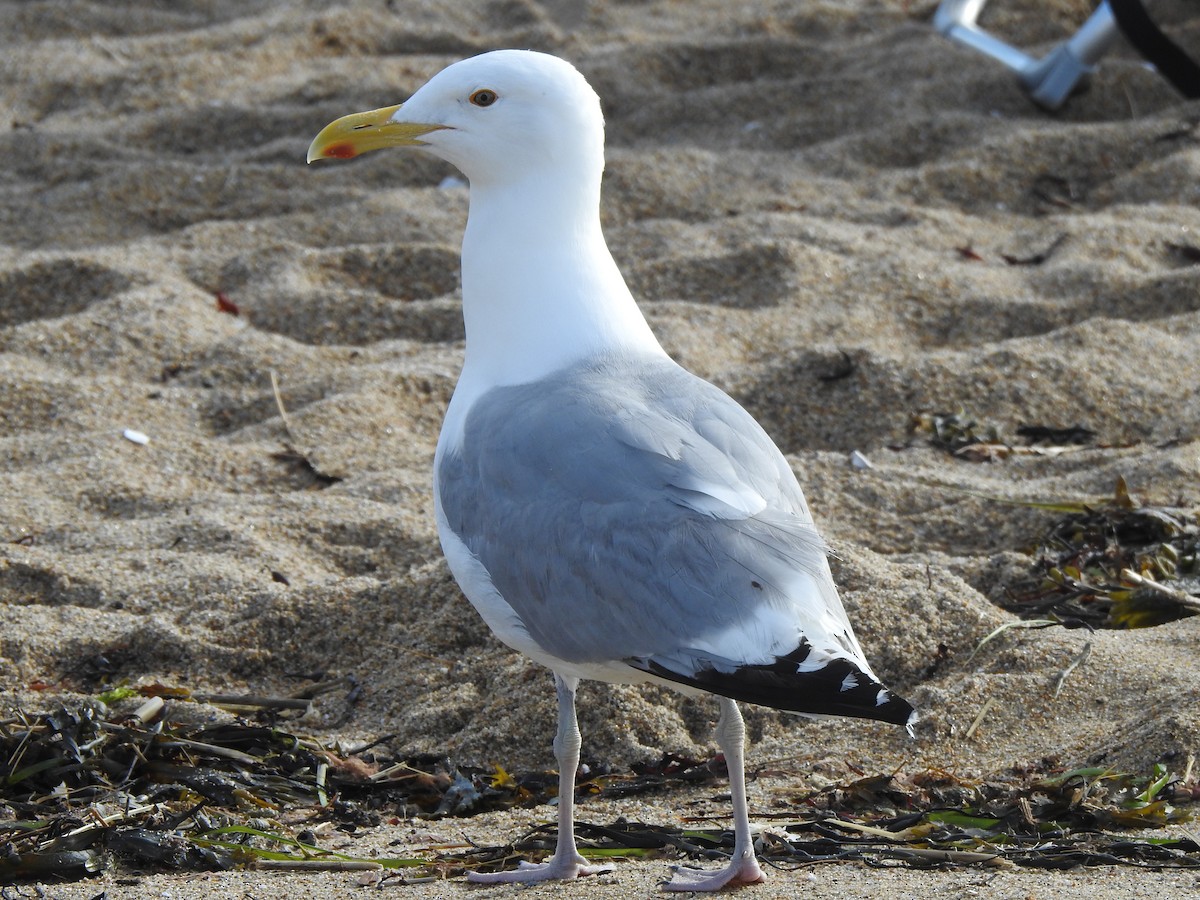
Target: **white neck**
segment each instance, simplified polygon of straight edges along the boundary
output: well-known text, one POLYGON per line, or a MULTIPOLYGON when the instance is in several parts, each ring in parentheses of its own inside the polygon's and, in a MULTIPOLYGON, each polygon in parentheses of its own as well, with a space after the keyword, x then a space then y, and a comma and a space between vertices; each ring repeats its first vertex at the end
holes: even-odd
POLYGON ((459 388, 526 383, 590 356, 618 352, 663 353, 623 280, 603 238, 599 218, 599 176, 580 180, 569 173, 539 172, 536 176, 505 184, 473 184, 462 255, 463 306, 466 331, 466 356, 459 388))

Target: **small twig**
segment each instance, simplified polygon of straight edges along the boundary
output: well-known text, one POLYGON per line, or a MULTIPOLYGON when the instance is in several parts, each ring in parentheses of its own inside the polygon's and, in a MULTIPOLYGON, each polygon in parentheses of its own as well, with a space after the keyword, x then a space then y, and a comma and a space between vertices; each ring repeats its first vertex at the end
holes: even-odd
MULTIPOLYGON (((1045 250, 1026 257, 1018 257, 1006 254, 1000 255, 1007 264, 1014 266, 1036 266, 1045 263, 1050 257, 1068 237, 1068 233, 1060 233, 1045 250)), ((1041 198, 1057 205, 1064 205, 1068 207, 1072 205, 1057 198, 1043 197, 1041 198)))
POLYGON ((254 868, 269 869, 284 869, 316 871, 372 871, 381 870, 386 868, 379 863, 366 860, 317 859, 293 860, 281 860, 259 859, 254 862, 254 868))
POLYGON ((857 832, 892 841, 904 841, 908 836, 903 832, 899 833, 857 822, 830 817, 823 820, 825 824, 848 830, 857 832))
POLYGON ((1053 695, 1056 700, 1058 698, 1067 678, 1075 669, 1089 658, 1092 648, 1092 644, 1089 640, 1085 644, 1082 650, 1067 666, 1060 674, 1056 682, 1053 695))
POLYGON ((995 698, 989 698, 984 704, 965 734, 964 739, 970 740, 986 715, 995 704, 995 698))
POLYGON ((343 480, 343 476, 331 475, 324 472, 313 462, 308 453, 299 449, 299 444, 284 405, 276 376, 273 370, 268 371, 277 408, 288 439, 284 444, 285 452, 272 454, 273 458, 297 464, 309 473, 323 486, 328 486, 343 480))
POLYGON ((178 828, 185 821, 191 819, 196 823, 198 827, 202 827, 196 817, 209 802, 208 798, 204 798, 185 811, 167 820, 165 830, 172 831, 178 828))
POLYGON ((274 370, 268 370, 274 397, 281 420, 289 439, 289 441, 293 447, 298 445, 295 434, 291 427, 289 418, 283 402, 276 375, 274 370))
POLYGON ((430 774, 417 769, 404 762, 400 762, 373 774, 368 776, 368 780, 372 782, 378 782, 389 778, 393 775, 402 771, 410 773, 405 777, 432 777, 430 774))
POLYGON ((978 863, 984 863, 1000 866, 1016 866, 997 853, 988 853, 971 851, 927 849, 921 848, 905 848, 902 852, 917 858, 930 861, 964 865, 978 863))
POLYGON ((419 884, 430 883, 440 880, 439 876, 434 875, 419 877, 411 877, 397 872, 385 876, 385 880, 392 884, 403 886, 419 884))
POLYGON ((100 815, 98 811, 92 810, 94 821, 64 833, 46 845, 44 849, 54 850, 61 846, 68 844, 85 844, 83 838, 90 835, 94 832, 99 832, 115 824, 129 822, 160 811, 161 807, 157 803, 143 806, 129 808, 106 816, 100 815))
POLYGON ((355 677, 351 675, 314 683, 304 687, 294 693, 291 697, 303 700, 310 700, 321 694, 331 692, 343 687, 354 687, 357 683, 355 677))
POLYGON ((1035 830, 1038 824, 1033 812, 1032 805, 1027 797, 1020 797, 1018 801, 1018 807, 1027 826, 1035 830))
POLYGON ((177 747, 194 750, 252 765, 261 763, 262 759, 235 749, 177 737, 174 737, 162 742, 160 746, 169 747, 177 747))
POLYGON ((993 630, 978 643, 967 659, 965 664, 969 664, 985 645, 998 636, 1011 629, 1039 629, 1062 624, 1056 620, 1042 619, 1036 620, 1018 620, 1005 623, 993 630))
POLYGON ((219 706, 307 710, 311 705, 311 701, 307 699, 250 695, 200 694, 194 696, 195 700, 219 706))
POLYGON ((121 65, 129 65, 129 59, 120 52, 110 41, 98 35, 93 35, 91 38, 92 43, 100 49, 114 61, 121 65))
POLYGON ((318 803, 321 807, 328 806, 328 796, 326 790, 326 785, 328 770, 328 763, 322 760, 317 766, 315 777, 315 781, 318 803))
POLYGON ((368 743, 352 748, 346 750, 345 755, 353 757, 361 754, 367 750, 385 743, 395 738, 398 734, 392 733, 378 738, 368 743))

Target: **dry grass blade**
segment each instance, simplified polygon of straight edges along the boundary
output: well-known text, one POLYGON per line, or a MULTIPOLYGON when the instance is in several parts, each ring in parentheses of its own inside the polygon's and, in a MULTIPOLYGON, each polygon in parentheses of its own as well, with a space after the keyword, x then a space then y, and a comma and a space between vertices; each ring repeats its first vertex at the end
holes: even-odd
POLYGON ((968 665, 982 649, 986 645, 994 639, 1011 630, 1018 629, 1039 629, 1061 625, 1060 621, 1049 619, 1041 619, 1037 620, 1017 620, 1000 625, 983 638, 976 646, 966 660, 968 665))
POLYGON ((1065 683, 1070 674, 1080 665, 1084 663, 1088 658, 1092 650, 1092 644, 1090 640, 1085 644, 1082 650, 1068 665, 1059 676, 1056 682, 1053 697, 1058 698, 1065 683))
POLYGON ((312 707, 311 699, 251 695, 196 694, 195 700, 226 708, 235 709, 285 709, 306 711, 312 707))
POLYGON ((964 739, 968 740, 971 739, 988 713, 996 703, 995 698, 988 698, 981 708, 964 735, 964 739))

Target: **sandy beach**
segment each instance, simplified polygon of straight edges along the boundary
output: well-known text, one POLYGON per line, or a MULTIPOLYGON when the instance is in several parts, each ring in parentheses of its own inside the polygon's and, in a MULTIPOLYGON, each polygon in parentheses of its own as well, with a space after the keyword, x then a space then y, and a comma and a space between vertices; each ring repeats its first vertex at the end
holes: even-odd
MULTIPOLYGON (((791 774, 752 782, 751 816, 823 775, 940 769, 966 777, 1006 776, 1020 766, 1182 770, 1200 749, 1200 617, 1139 630, 1012 629, 973 652, 987 634, 1016 618, 1001 605, 1036 582, 1034 549, 1056 515, 1034 503, 1107 501, 1123 477, 1133 498, 1195 522, 1200 506, 1200 112, 1120 44, 1061 112, 1040 111, 1000 65, 940 37, 930 25, 935 4, 877 0, 810 2, 435 0, 407 3, 191 2, 123 5, 0 1, 0 399, 0 717, 81 699, 115 683, 178 685, 199 693, 289 694, 316 680, 353 678, 287 727, 343 747, 387 737, 389 750, 515 770, 553 767, 554 696, 549 674, 496 641, 454 584, 438 547, 430 496, 433 449, 464 352, 457 261, 469 190, 448 164, 414 153, 375 153, 349 164, 304 166, 307 142, 334 117, 400 101, 453 60, 502 46, 546 50, 575 62, 602 97, 609 135, 602 215, 612 251, 667 351, 750 409, 789 457, 830 545, 843 598, 876 671, 921 711, 915 738, 878 723, 803 720, 748 708, 750 769, 786 759, 791 774), (995 453, 956 456, 932 443, 925 422, 947 412, 995 436, 995 453), (1088 442, 1030 451, 1019 427, 1087 428, 1088 442)), ((779 872, 745 897, 1156 897, 1196 892, 1195 874, 1107 868, 1049 874, 1001 869, 918 871, 847 864, 779 872)), ((614 767, 676 753, 711 754, 716 705, 661 689, 586 684, 579 695, 584 762, 614 767)), ((361 894, 356 874, 233 873, 98 879, 44 889, 59 898, 341 897, 361 894)), ((987 25, 1040 54, 1075 30, 1089 3, 998 3, 987 25)), ((652 897, 667 865, 651 859, 581 883, 534 888, 521 896, 652 897)), ((503 843, 555 813, 544 807, 428 824, 427 829, 503 843)), ((667 825, 714 792, 624 804, 583 802, 579 817, 603 822, 624 814, 667 825)), ((357 849, 421 843, 409 822, 361 836, 357 849)), ((472 889, 460 882, 394 887, 403 897, 456 897, 472 889)))

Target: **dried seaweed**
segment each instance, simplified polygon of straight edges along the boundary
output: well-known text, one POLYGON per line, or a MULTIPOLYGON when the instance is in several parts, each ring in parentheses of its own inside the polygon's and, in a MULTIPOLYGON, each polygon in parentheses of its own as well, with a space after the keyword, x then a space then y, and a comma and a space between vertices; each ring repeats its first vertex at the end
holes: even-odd
MULTIPOLYGON (((374 870, 373 878, 417 881, 503 867, 553 849, 554 826, 541 826, 510 846, 430 848, 417 857, 361 858, 320 847, 317 829, 348 832, 415 815, 432 818, 546 803, 553 799, 558 781, 553 772, 511 774, 505 770, 458 767, 438 758, 397 759, 383 749, 387 740, 343 753, 275 728, 238 721, 214 725, 177 722, 170 713, 187 702, 152 696, 128 716, 114 716, 102 702, 0 720, 0 883, 79 879, 105 871, 221 870, 235 867, 374 870)), ((944 773, 867 777, 796 796, 756 818, 788 821, 759 835, 759 852, 768 862, 781 867, 855 858, 873 865, 934 866, 1004 862, 1027 866, 1126 864, 1158 867, 1200 865, 1200 853, 1192 840, 1116 837, 1109 830, 1160 828, 1186 819, 1200 792, 1189 768, 1182 780, 1159 769, 1144 777, 1087 769, 1019 779, 1012 784, 962 781, 944 773)), ((597 858, 651 856, 721 857, 732 849, 732 835, 700 818, 679 828, 627 822, 577 825, 583 855, 597 858)), ((630 772, 590 771, 580 774, 579 795, 613 798, 716 783, 726 776, 723 758, 697 759, 668 755, 630 772)))
POLYGON ((1020 424, 1016 430, 1016 436, 1026 442, 1024 446, 1005 438, 996 424, 982 423, 962 409, 956 412, 926 412, 915 415, 910 422, 910 431, 914 434, 925 434, 931 445, 961 459, 974 462, 991 462, 1006 459, 1015 455, 1055 455, 1068 452, 1095 441, 1097 434, 1079 423, 1066 428, 1036 424, 1020 424))
POLYGON ((1058 504, 1061 515, 1038 540, 1036 570, 1037 584, 1011 595, 1005 607, 1024 617, 1048 618, 1100 628, 1133 628, 1157 625, 1200 613, 1200 521, 1181 508, 1141 505, 1130 494, 1124 479, 1119 479, 1111 500, 1098 504, 1058 504))
MULTIPOLYGON (((432 865, 434 859, 358 859, 329 851, 292 836, 271 819, 287 810, 312 809, 313 818, 347 831, 381 824, 382 816, 458 816, 549 802, 555 795, 558 777, 550 771, 513 776, 500 768, 457 767, 438 757, 393 760, 377 743, 344 754, 276 728, 241 721, 216 725, 171 721, 163 695, 180 704, 196 699, 189 692, 154 684, 138 689, 123 686, 106 692, 92 704, 35 716, 22 714, 0 721, 0 883, 29 879, 77 879, 120 865, 169 869, 225 869, 241 865, 397 868, 432 865), (107 705, 149 696, 129 715, 113 716, 107 705)), ((580 779, 579 790, 583 795, 628 796, 664 790, 673 785, 712 782, 725 775, 723 761, 668 756, 628 774, 597 770, 580 779)), ((219 695, 207 699, 236 708, 255 706, 271 711, 295 705, 288 698, 219 695)))
POLYGON ((912 431, 926 434, 932 445, 953 455, 959 455, 967 448, 978 445, 998 445, 1002 443, 996 426, 989 424, 982 424, 963 410, 955 412, 943 412, 923 413, 914 417, 911 423, 912 431))
MULTIPOLYGON (((1191 814, 1171 804, 1190 799, 1192 790, 1159 768, 1143 777, 1096 769, 1079 769, 1038 777, 1023 777, 1011 783, 963 781, 945 772, 870 776, 794 797, 786 811, 755 815, 755 819, 789 820, 784 824, 758 830, 755 847, 762 861, 780 868, 853 860, 877 866, 898 865, 921 868, 955 865, 1012 865, 1031 868, 1058 869, 1086 865, 1129 865, 1151 867, 1200 867, 1200 847, 1192 838, 1130 837, 1106 833, 1113 830, 1157 828, 1188 820, 1191 814)), ((719 859, 733 850, 733 834, 726 829, 693 825, 670 827, 621 820, 607 825, 576 822, 576 832, 582 855, 593 859, 620 856, 680 856, 719 859)), ((556 834, 553 824, 535 828, 513 844, 475 849, 442 860, 442 864, 488 871, 511 866, 518 859, 553 851, 556 834)))

